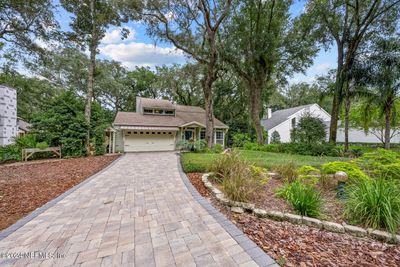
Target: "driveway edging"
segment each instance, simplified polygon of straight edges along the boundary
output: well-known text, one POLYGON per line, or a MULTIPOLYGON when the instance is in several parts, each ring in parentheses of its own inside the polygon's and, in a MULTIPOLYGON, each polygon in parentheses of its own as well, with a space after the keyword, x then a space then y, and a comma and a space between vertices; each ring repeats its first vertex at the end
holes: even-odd
POLYGON ((36 209, 27 215, 8 227, 0 231, 0 241, 7 237, 20 228, 56 204, 75 191, 83 186, 90 181, 110 168, 120 160, 124 155, 121 155, 116 159, 104 168, 98 172, 90 176, 76 185, 72 187, 57 197, 51 200, 42 206, 36 209))
POLYGON ((181 163, 180 158, 181 154, 177 153, 178 171, 183 182, 195 200, 210 214, 235 241, 237 241, 241 248, 260 266, 280 266, 272 258, 259 247, 258 247, 256 243, 250 239, 234 224, 228 219, 219 211, 215 208, 204 198, 200 194, 197 190, 192 184, 189 179, 184 172, 181 163))

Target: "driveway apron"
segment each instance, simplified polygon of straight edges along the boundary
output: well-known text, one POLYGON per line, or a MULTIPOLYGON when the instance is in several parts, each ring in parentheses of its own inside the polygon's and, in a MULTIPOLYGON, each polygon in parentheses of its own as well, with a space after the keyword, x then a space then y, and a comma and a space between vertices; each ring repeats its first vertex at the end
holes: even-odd
MULTIPOLYGON (((172 152, 155 152, 125 154, 112 166, 89 181, 0 241, 0 266, 152 266, 260 266, 249 251, 209 211, 194 198, 182 180, 176 154, 172 152)), ((246 237, 241 233, 241 239, 246 237)))

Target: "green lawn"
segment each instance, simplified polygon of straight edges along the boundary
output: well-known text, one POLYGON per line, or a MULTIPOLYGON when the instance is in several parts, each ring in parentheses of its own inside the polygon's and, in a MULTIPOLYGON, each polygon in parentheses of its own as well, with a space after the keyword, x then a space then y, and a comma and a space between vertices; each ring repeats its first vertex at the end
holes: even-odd
MULTIPOLYGON (((348 158, 332 157, 328 157, 324 156, 320 157, 313 156, 295 155, 280 153, 264 152, 258 151, 240 150, 239 152, 243 158, 256 165, 262 167, 269 168, 274 165, 286 163, 292 161, 294 161, 298 166, 309 165, 317 167, 325 163, 335 161, 344 161, 349 160, 348 158)), ((211 163, 218 157, 222 155, 218 154, 199 153, 182 153, 182 164, 185 172, 206 172, 211 163)))

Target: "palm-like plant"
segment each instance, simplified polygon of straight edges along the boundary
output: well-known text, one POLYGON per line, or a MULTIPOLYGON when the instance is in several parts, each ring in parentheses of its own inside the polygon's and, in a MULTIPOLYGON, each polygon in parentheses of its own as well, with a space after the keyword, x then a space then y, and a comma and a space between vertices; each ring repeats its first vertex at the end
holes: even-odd
POLYGON ((365 117, 367 121, 373 110, 379 109, 382 118, 385 122, 385 130, 384 139, 385 149, 390 149, 391 127, 393 124, 396 117, 396 112, 395 103, 399 96, 400 90, 400 40, 399 36, 391 36, 393 37, 382 38, 375 40, 372 46, 373 52, 364 58, 359 60, 362 75, 357 79, 357 84, 368 87, 368 93, 365 94, 367 102, 365 106, 365 117))

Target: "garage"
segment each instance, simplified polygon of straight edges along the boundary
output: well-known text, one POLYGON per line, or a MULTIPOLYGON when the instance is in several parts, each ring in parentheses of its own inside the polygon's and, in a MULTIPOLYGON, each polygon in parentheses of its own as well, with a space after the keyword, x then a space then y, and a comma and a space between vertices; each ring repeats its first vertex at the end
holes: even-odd
POLYGON ((124 131, 124 152, 134 152, 157 151, 173 151, 175 148, 175 140, 176 132, 170 131, 136 131, 133 130, 129 131, 124 131))

